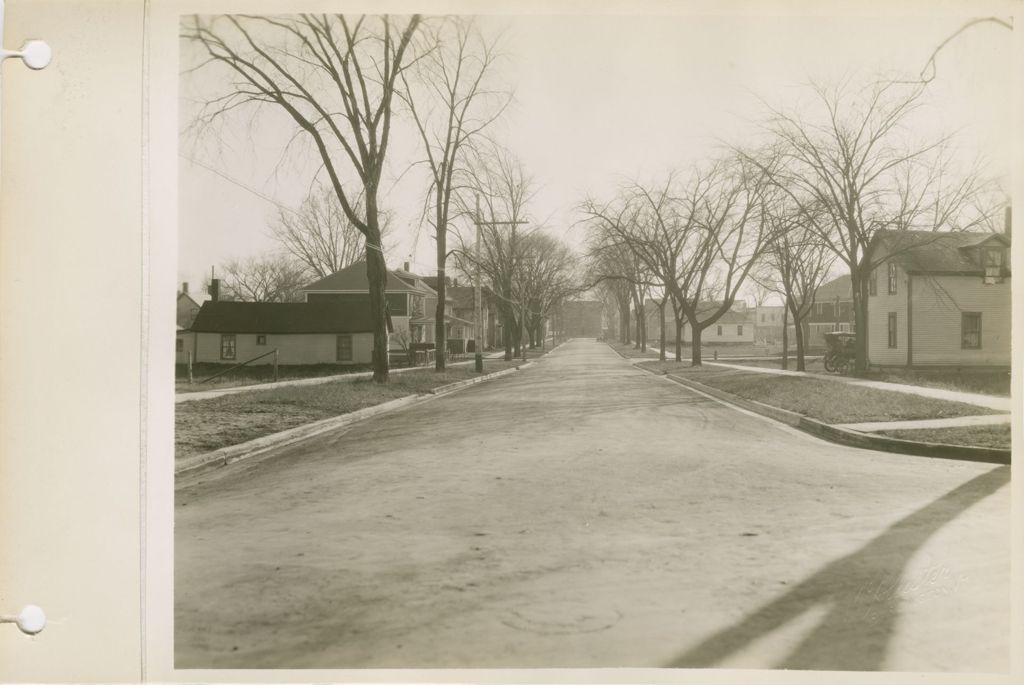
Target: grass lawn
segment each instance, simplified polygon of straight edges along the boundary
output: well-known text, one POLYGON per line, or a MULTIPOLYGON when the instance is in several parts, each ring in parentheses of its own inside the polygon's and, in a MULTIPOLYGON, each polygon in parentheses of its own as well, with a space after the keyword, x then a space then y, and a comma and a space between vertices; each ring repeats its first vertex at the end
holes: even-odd
MULTIPOLYGON (((720 358, 777 356, 781 355, 781 345, 759 345, 743 343, 733 344, 702 344, 702 354, 705 359, 712 360, 716 352, 720 358)), ((657 358, 659 353, 651 350, 651 346, 658 347, 659 340, 648 341, 648 352, 641 352, 634 348, 634 343, 623 344, 616 341, 607 343, 614 349, 628 358, 646 357, 657 358)), ((666 357, 670 359, 674 358, 675 350, 675 344, 669 340, 666 346, 666 357)), ((685 344, 681 350, 683 359, 689 360, 692 353, 691 345, 685 344)), ((776 366, 776 362, 767 361, 761 362, 776 366)), ((791 361, 792 366, 796 361, 791 361)))
POLYGON ((1007 449, 1011 448, 1011 424, 997 424, 992 425, 927 429, 880 431, 876 434, 903 439, 946 444, 963 445, 1007 449))
MULTIPOLYGON (((248 366, 236 369, 205 383, 199 382, 230 366, 204 363, 193 365, 194 383, 189 384, 187 380, 187 371, 184 365, 176 365, 175 392, 195 392, 259 384, 274 381, 272 365, 248 366)), ((371 366, 364 365, 314 364, 316 365, 283 365, 279 367, 279 380, 292 380, 370 371, 371 366)))
MULTIPOLYGON (((340 415, 409 395, 425 393, 444 385, 477 376, 472 365, 450 368, 440 374, 430 369, 392 375, 386 385, 375 384, 369 379, 340 380, 316 385, 284 387, 177 404, 175 416, 175 454, 178 459, 236 444, 315 421, 340 415)), ((522 361, 484 360, 484 374, 516 366, 522 361)))
POLYGON ((616 341, 607 343, 613 349, 623 356, 629 358, 646 358, 657 359, 658 354, 649 350, 643 352, 638 349, 635 349, 633 343, 625 344, 616 341))
MULTIPOLYGON (((877 371, 864 376, 866 380, 889 382, 1006 397, 1010 396, 1010 375, 1004 370, 968 370, 951 369, 945 370, 877 371)), ((805 369, 807 373, 828 374, 821 359, 807 359, 805 369)), ((780 361, 752 360, 734 363, 765 368, 781 368, 780 361)), ((796 370, 795 357, 790 356, 788 370, 796 370)))
POLYGON ((780 376, 709 366, 690 368, 686 363, 656 362, 639 363, 646 368, 673 373, 745 398, 789 410, 831 424, 876 421, 888 421, 941 418, 999 413, 992 410, 972 405, 933 399, 877 389, 859 387, 822 379, 788 376, 780 376))

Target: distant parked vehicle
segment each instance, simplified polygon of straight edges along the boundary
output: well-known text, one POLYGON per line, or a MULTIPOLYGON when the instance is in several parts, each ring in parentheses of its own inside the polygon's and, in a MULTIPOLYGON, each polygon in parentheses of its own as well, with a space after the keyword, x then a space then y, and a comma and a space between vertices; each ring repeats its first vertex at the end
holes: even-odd
POLYGON ((856 334, 848 332, 827 332, 823 334, 826 344, 826 352, 824 358, 824 366, 827 371, 847 375, 852 371, 855 359, 856 334))

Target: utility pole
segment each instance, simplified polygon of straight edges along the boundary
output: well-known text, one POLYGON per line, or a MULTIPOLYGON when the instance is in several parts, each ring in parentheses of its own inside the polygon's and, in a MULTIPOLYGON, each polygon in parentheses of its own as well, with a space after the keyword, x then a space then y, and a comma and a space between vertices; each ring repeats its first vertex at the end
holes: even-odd
POLYGON ((526 224, 528 221, 483 221, 481 217, 479 193, 476 198, 476 210, 474 221, 476 227, 475 256, 476 261, 474 302, 475 306, 475 338, 474 342, 475 354, 475 370, 478 374, 483 371, 483 360, 481 339, 484 322, 482 320, 481 263, 481 226, 490 226, 526 224))

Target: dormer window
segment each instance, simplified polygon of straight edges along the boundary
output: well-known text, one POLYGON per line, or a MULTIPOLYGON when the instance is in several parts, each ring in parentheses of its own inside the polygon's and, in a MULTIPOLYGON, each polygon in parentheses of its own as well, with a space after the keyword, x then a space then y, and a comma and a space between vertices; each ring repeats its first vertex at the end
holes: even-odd
POLYGON ((984 271, 984 279, 985 283, 992 283, 1001 282, 1004 271, 1005 257, 1005 250, 1001 247, 983 247, 981 250, 981 260, 984 271))

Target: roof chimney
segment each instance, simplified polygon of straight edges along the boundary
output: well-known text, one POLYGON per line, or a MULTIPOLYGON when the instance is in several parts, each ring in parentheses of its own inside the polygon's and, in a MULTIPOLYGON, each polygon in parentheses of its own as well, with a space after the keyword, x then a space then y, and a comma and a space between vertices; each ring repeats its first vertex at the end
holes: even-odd
POLYGON ((405 263, 404 261, 404 271, 406 272, 410 272, 410 262, 406 261, 405 263))
POLYGON ((1012 237, 1012 206, 1008 205, 1004 211, 1004 233, 1008 239, 1012 237))
POLYGON ((211 295, 211 300, 215 302, 219 301, 220 289, 220 279, 214 278, 210 282, 209 291, 210 297, 211 295))
POLYGON ((181 292, 186 295, 188 295, 189 291, 188 282, 183 282, 181 292))

